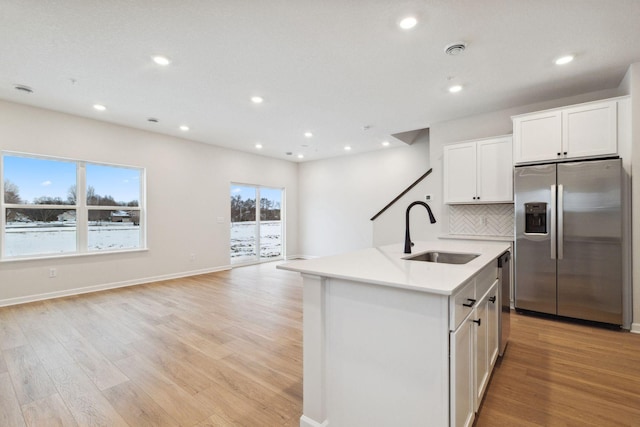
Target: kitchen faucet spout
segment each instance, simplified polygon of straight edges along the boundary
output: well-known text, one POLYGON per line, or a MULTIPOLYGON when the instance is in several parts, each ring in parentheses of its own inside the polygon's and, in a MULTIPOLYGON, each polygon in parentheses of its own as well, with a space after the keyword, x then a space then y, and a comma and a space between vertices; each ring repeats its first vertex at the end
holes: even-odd
POLYGON ((412 207, 416 205, 420 205, 424 206, 427 210, 431 224, 436 223, 436 220, 430 208, 427 203, 420 201, 415 201, 410 204, 407 208, 406 213, 406 226, 405 237, 404 254, 411 254, 411 248, 414 244, 411 242, 410 233, 410 211, 412 207))

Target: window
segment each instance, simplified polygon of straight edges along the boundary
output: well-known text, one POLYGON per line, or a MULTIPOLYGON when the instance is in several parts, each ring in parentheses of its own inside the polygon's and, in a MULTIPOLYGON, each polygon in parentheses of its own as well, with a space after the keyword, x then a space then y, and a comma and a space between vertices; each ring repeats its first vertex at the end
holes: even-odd
POLYGON ((2 211, 2 259, 49 256, 67 254, 138 249, 145 246, 143 219, 144 170, 140 168, 106 165, 77 161, 4 153, 2 157, 2 171, 3 183, 1 203, 2 211))
POLYGON ((283 227, 282 212, 283 190, 279 189, 238 184, 231 184, 231 249, 230 254, 232 264, 281 259, 283 255, 283 227))

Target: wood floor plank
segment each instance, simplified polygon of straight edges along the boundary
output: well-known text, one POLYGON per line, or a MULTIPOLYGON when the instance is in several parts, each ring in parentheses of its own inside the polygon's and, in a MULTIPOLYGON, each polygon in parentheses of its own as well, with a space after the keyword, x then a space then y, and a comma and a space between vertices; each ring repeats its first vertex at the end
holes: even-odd
POLYGON ((103 393, 110 403, 131 426, 142 427, 154 427, 179 426, 180 424, 163 410, 156 402, 143 391, 129 381, 115 386, 103 391, 103 393))
POLYGON ((192 394, 209 387, 214 383, 207 376, 202 374, 200 367, 191 365, 187 362, 183 360, 174 353, 175 346, 169 346, 161 340, 152 338, 133 343, 133 347, 137 350, 138 354, 143 356, 147 362, 154 366, 158 370, 162 371, 165 375, 182 388, 192 394))
POLYGON ((82 338, 67 340, 63 345, 71 356, 84 371, 90 380, 95 384, 98 389, 102 390, 130 380, 104 356, 93 347, 89 341, 82 338))
POLYGON ((11 314, 10 309, 6 308, 0 310, 0 350, 4 350, 27 345, 27 340, 17 322, 11 314))
POLYGON ((184 390, 170 379, 160 370, 155 369, 152 365, 140 356, 133 356, 114 363, 143 391, 149 396, 173 418, 182 425, 189 426, 194 425, 214 413, 214 409, 209 403, 196 400, 193 395, 184 390))
POLYGON ((47 329, 41 327, 39 328, 30 328, 25 330, 25 335, 30 344, 41 363, 47 369, 53 369, 67 364, 74 363, 74 360, 51 332, 47 329))
POLYGON ((24 345, 3 351, 8 371, 14 385, 15 392, 21 405, 23 405, 55 394, 57 391, 48 374, 33 350, 30 345, 24 345))
POLYGON ((81 368, 76 365, 66 365, 51 371, 52 379, 64 402, 79 425, 88 426, 129 426, 124 420, 89 379, 81 368))
POLYGON ((23 405, 22 409, 24 416, 27 425, 33 427, 73 427, 78 425, 61 398, 57 393, 46 398, 23 405))
POLYGON ((0 426, 11 426, 18 427, 25 426, 23 415, 9 375, 8 373, 0 373, 0 426))
POLYGON ((7 369, 6 363, 3 354, 3 353, 0 349, 0 374, 8 372, 7 369))

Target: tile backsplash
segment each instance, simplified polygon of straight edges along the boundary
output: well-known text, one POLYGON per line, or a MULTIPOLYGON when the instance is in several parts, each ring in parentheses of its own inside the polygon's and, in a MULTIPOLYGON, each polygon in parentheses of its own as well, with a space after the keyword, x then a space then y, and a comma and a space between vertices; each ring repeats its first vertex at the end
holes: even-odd
POLYGON ((449 234, 493 236, 512 236, 514 232, 514 208, 513 204, 487 204, 483 205, 449 205, 449 234))

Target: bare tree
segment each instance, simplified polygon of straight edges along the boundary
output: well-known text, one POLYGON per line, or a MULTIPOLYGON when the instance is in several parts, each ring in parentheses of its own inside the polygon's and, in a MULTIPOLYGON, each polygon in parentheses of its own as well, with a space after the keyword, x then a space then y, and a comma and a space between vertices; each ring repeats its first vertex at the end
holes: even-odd
POLYGON ((77 201, 77 189, 75 185, 74 185, 69 188, 67 195, 67 200, 70 205, 75 205, 77 201))
POLYGON ((5 203, 16 204, 20 204, 21 200, 19 196, 19 190, 18 186, 9 180, 4 180, 4 199, 5 203))

